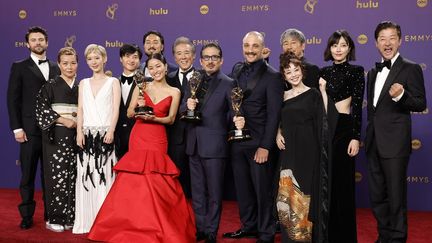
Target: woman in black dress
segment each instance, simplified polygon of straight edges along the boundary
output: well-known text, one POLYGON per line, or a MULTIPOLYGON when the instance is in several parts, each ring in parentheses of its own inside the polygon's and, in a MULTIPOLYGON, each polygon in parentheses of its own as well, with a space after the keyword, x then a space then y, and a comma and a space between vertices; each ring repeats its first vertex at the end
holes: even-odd
POLYGON ((62 74, 47 82, 41 89, 37 97, 36 114, 38 125, 43 132, 43 162, 45 190, 45 194, 47 217, 46 228, 56 232, 61 232, 65 229, 70 229, 74 223, 76 167, 76 124, 78 93, 78 87, 75 80, 78 65, 77 62, 77 55, 74 49, 70 47, 61 48, 58 54, 58 65, 62 74))
POLYGON ((355 157, 359 151, 362 114, 362 108, 364 89, 364 71, 363 67, 349 64, 349 61, 355 60, 355 45, 349 34, 344 30, 338 30, 329 37, 324 56, 325 61, 333 61, 333 65, 325 67, 321 69, 321 78, 326 81, 326 91, 330 100, 333 102, 337 111, 337 124, 332 144, 331 196, 330 201, 329 234, 329 241, 333 243, 343 242, 344 243, 357 243, 356 224, 355 189, 355 157))
POLYGON ((314 184, 319 180, 314 178, 322 160, 323 122, 325 111, 323 97, 318 90, 308 87, 303 83, 304 75, 304 66, 301 60, 292 53, 285 53, 280 55, 280 71, 292 88, 284 92, 284 101, 281 113, 281 117, 280 126, 276 140, 278 146, 281 151, 279 169, 279 184, 276 202, 279 220, 281 224, 282 242, 312 242, 312 222, 308 220, 311 206, 311 196, 314 192, 315 187, 314 184))

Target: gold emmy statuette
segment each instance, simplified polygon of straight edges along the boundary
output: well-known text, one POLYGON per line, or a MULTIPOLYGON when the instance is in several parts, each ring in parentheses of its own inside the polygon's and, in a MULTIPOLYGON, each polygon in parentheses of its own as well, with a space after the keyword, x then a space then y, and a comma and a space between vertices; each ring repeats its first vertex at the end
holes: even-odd
MULTIPOLYGON (((147 78, 146 79, 144 72, 140 70, 134 75, 134 81, 136 84, 139 90, 139 98, 142 98, 144 101, 144 91, 146 87, 147 83, 147 81, 152 81, 147 78)), ((135 115, 154 115, 154 113, 153 108, 144 104, 144 106, 137 106, 135 109, 135 115)))
MULTIPOLYGON (((236 87, 232 89, 231 96, 232 107, 236 116, 241 116, 240 109, 242 103, 243 97, 243 92, 241 88, 240 87, 236 87)), ((228 136, 228 141, 232 142, 249 140, 252 139, 250 132, 248 129, 242 128, 244 129, 237 129, 229 131, 228 136)))
MULTIPOLYGON (((194 71, 191 78, 189 79, 188 84, 190 88, 191 94, 191 99, 196 99, 196 93, 200 84, 202 81, 203 75, 198 71, 194 71)), ((187 109, 187 110, 182 113, 181 114, 180 119, 185 121, 192 122, 200 122, 201 120, 201 115, 200 111, 196 109, 192 110, 187 109)))

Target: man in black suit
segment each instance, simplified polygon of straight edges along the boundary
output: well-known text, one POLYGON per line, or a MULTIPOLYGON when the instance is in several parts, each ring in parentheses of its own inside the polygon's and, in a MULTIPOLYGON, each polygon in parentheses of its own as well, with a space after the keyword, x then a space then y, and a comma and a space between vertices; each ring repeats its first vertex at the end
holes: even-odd
POLYGON ((368 160, 368 168, 369 190, 372 209, 377 222, 379 236, 377 242, 407 242, 407 168, 411 151, 411 119, 410 112, 422 112, 426 107, 424 80, 422 70, 420 66, 400 56, 399 51, 401 43, 401 27, 395 23, 388 21, 383 21, 376 27, 375 32, 376 46, 382 58, 382 62, 368 72, 367 81, 367 109, 368 119, 365 144, 366 153, 368 160))
MULTIPOLYGON (((186 153, 186 122, 179 120, 180 113, 178 112, 175 122, 171 125, 167 126, 168 146, 168 153, 171 158, 179 169, 181 173, 179 179, 185 194, 188 198, 191 196, 190 174, 189 167, 189 159, 186 153)), ((193 64, 196 56, 195 51, 195 47, 191 41, 186 37, 181 36, 176 39, 173 45, 172 50, 175 60, 179 67, 176 71, 169 73, 167 82, 170 86, 177 87, 181 92, 181 101, 180 107, 185 101, 184 96, 186 89, 188 86, 188 81, 191 77, 194 71, 193 64)))
POLYGON ((287 29, 281 34, 280 41, 281 46, 284 53, 289 52, 293 52, 297 57, 301 58, 305 66, 305 71, 306 75, 303 82, 306 86, 315 88, 319 90, 319 71, 320 73, 319 67, 307 61, 308 60, 304 57, 304 53, 306 45, 306 39, 304 34, 300 30, 294 29, 287 29))
POLYGON ((244 98, 241 108, 242 115, 233 119, 238 130, 244 126, 251 131, 252 140, 233 143, 231 147, 231 159, 240 213, 241 228, 234 232, 225 233, 223 236, 227 238, 259 237, 258 242, 273 242, 275 230, 275 220, 273 216, 273 208, 274 202, 273 193, 273 179, 275 164, 271 150, 275 148, 275 140, 283 97, 283 84, 280 74, 276 71, 263 60, 264 36, 259 32, 253 31, 246 34, 243 40, 243 54, 246 62, 236 64, 231 75, 238 83, 244 94, 244 98))
MULTIPOLYGON (((41 87, 48 80, 60 74, 57 64, 46 59, 46 52, 48 45, 48 38, 46 30, 40 27, 31 27, 25 35, 26 45, 30 52, 30 57, 24 60, 13 63, 11 68, 8 86, 7 99, 10 127, 14 134, 16 140, 20 145, 20 161, 21 171, 20 192, 22 200, 18 207, 22 220, 19 226, 23 229, 29 229, 33 224, 33 219, 36 203, 34 199, 34 191, 35 177, 37 169, 38 160, 42 161, 42 147, 41 132, 37 125, 35 115, 36 97, 41 87)), ((44 187, 43 182, 43 162, 41 162, 41 176, 42 188, 44 187)))
POLYGON ((140 65, 140 61, 142 57, 142 52, 138 46, 129 44, 124 44, 120 49, 120 61, 123 68, 123 72, 119 79, 121 83, 121 100, 120 104, 118 121, 116 126, 115 135, 115 146, 116 154, 119 160, 128 150, 128 146, 130 133, 135 122, 135 119, 127 117, 127 110, 129 106, 131 99, 134 88, 135 90, 136 83, 132 80, 135 74, 140 65))
MULTIPOLYGON (((144 52, 147 57, 155 53, 159 53, 163 55, 164 49, 164 39, 163 35, 159 32, 155 30, 153 30, 146 32, 143 36, 143 44, 144 52)), ((151 76, 149 72, 146 67, 145 62, 141 64, 140 69, 144 70, 146 78, 151 76)), ((168 64, 168 73, 175 71, 177 68, 176 66, 170 63, 166 63, 168 64)))
POLYGON ((226 158, 228 158, 228 145, 227 138, 228 128, 230 124, 230 114, 231 101, 230 97, 233 83, 231 78, 222 73, 220 69, 223 63, 222 50, 218 44, 210 43, 203 46, 200 55, 200 62, 205 73, 197 92, 197 99, 190 98, 190 89, 187 89, 185 99, 187 99, 186 105, 188 109, 195 110, 198 106, 202 116, 202 121, 197 124, 191 124, 188 126, 187 147, 186 152, 189 156, 192 190, 192 203, 195 214, 197 231, 197 240, 206 239, 206 243, 215 243, 220 220, 222 208, 223 182, 226 158))

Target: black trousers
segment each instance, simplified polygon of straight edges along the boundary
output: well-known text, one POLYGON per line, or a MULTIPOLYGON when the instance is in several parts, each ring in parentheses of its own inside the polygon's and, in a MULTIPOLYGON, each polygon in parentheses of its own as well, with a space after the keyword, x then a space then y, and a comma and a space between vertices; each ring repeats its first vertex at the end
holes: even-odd
POLYGON ((233 144, 231 154, 231 160, 233 171, 239 208, 241 224, 244 231, 257 231, 261 240, 271 241, 274 239, 275 229, 275 218, 273 212, 275 203, 273 194, 274 190, 274 174, 275 162, 272 158, 271 152, 269 154, 269 159, 266 163, 260 164, 256 163, 253 158, 258 147, 244 146, 239 143, 233 144))
POLYGON ((369 191, 372 209, 374 215, 377 221, 378 230, 380 242, 401 242, 405 243, 407 239, 407 181, 406 181, 409 156, 397 158, 384 158, 379 155, 375 139, 373 139, 367 154, 368 160, 368 171, 369 191))
MULTIPOLYGON (((38 161, 41 161, 40 165, 41 169, 40 173, 44 203, 45 204, 44 193, 44 179, 42 157, 42 140, 41 136, 33 136, 27 134, 28 141, 20 144, 20 157, 21 177, 20 184, 19 188, 22 201, 18 206, 19 211, 22 218, 29 218, 33 217, 36 205, 34 198, 35 179, 37 170, 38 161)), ((44 210, 44 219, 47 219, 46 211, 44 210)))
POLYGON ((350 157, 347 152, 348 146, 352 137, 352 119, 351 115, 345 114, 339 114, 337 126, 333 140, 333 144, 331 182, 331 193, 329 217, 329 242, 334 243, 357 243, 356 220, 355 191, 355 161, 354 157, 350 157))

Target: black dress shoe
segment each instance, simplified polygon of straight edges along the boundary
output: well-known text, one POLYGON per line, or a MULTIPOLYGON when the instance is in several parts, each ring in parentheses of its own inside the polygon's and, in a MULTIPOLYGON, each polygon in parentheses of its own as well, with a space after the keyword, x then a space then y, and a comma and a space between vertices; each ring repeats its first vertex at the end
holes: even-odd
POLYGON ((238 230, 234 232, 228 232, 223 234, 223 238, 236 238, 234 239, 243 238, 257 238, 258 236, 257 232, 251 232, 253 231, 247 232, 249 231, 244 231, 241 229, 238 230))
POLYGON ((207 236, 205 232, 197 231, 196 236, 196 240, 197 242, 200 241, 207 239, 207 236))
POLYGON ((31 218, 23 218, 20 224, 20 228, 23 229, 30 229, 32 227, 33 223, 33 219, 31 218))
POLYGON ((210 233, 206 235, 208 236, 207 237, 205 243, 216 243, 216 234, 210 233))

